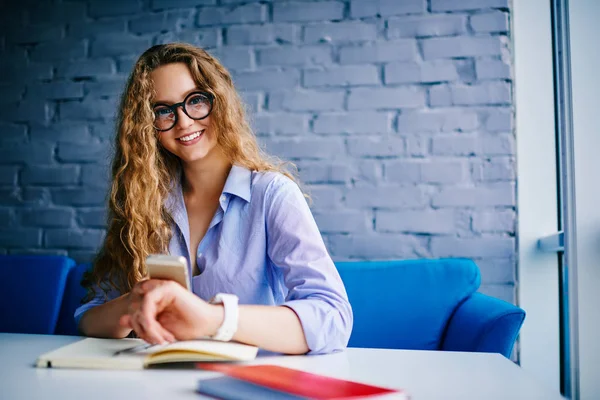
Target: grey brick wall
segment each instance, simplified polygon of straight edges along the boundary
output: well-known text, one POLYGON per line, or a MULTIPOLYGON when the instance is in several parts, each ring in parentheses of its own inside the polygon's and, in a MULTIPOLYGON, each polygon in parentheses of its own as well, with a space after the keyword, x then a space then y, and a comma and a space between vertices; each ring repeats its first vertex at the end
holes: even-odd
POLYGON ((208 48, 232 71, 235 81, 253 112, 253 123, 262 144, 273 153, 296 162, 315 202, 311 206, 329 249, 335 260, 434 257, 470 257, 477 261, 483 273, 483 291, 514 302, 515 298, 515 155, 509 33, 509 0, 110 0, 8 0, 0 17, 0 253, 65 253, 81 261, 88 261, 103 238, 108 165, 116 104, 125 79, 136 57, 151 44, 180 40, 208 48))

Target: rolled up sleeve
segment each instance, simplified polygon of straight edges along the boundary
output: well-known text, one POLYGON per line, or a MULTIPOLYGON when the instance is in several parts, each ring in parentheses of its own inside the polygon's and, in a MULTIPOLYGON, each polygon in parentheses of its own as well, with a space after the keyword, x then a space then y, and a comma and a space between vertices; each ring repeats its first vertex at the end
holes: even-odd
POLYGON ((352 330, 353 318, 352 310, 341 278, 326 248, 314 218, 302 193, 296 184, 286 177, 280 177, 272 182, 266 193, 267 247, 268 255, 274 267, 282 269, 285 286, 289 290, 283 305, 292 309, 300 320, 311 355, 340 351, 346 347, 352 330))
POLYGON ((75 325, 79 329, 79 323, 85 312, 97 306, 105 303, 116 298, 121 294, 116 290, 111 290, 107 295, 101 290, 96 287, 96 296, 89 301, 83 304, 76 309, 74 313, 75 325))

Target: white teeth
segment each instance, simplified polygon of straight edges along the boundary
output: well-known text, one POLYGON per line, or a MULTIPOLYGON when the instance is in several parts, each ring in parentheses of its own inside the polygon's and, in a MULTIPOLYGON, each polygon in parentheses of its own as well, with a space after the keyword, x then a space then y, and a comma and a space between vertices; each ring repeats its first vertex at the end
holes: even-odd
POLYGON ((192 134, 184 137, 179 138, 179 140, 185 142, 190 141, 200 136, 201 133, 200 132, 196 132, 192 134))

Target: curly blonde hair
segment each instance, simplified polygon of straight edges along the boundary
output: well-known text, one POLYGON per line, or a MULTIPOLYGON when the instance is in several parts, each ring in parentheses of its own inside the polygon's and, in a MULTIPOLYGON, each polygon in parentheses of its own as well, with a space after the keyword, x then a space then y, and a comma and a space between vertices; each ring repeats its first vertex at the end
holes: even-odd
POLYGON ((264 153, 259 146, 246 117, 245 108, 235 88, 230 74, 217 60, 204 50, 188 44, 172 43, 153 46, 142 54, 136 63, 128 79, 119 107, 114 157, 112 163, 112 182, 109 199, 108 230, 103 244, 95 259, 93 268, 81 282, 88 290, 87 301, 95 296, 99 287, 105 294, 115 289, 122 294, 129 292, 134 285, 146 276, 145 259, 149 254, 166 253, 172 236, 171 226, 173 221, 166 207, 166 200, 180 171, 179 159, 161 146, 153 122, 152 100, 155 94, 150 76, 151 72, 161 66, 172 63, 183 63, 187 65, 199 89, 212 93, 215 99, 211 117, 211 126, 217 137, 217 142, 232 164, 240 165, 254 171, 278 171, 297 182, 293 164, 283 162, 264 153))

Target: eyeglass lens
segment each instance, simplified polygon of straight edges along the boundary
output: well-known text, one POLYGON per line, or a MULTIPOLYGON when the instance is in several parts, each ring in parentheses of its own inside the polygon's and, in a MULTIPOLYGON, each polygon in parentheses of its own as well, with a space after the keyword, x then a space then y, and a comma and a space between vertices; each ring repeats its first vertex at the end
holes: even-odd
POLYGON ((212 105, 210 99, 205 94, 199 93, 193 93, 188 96, 183 104, 170 106, 164 105, 159 105, 154 108, 155 119, 154 122, 155 127, 160 130, 170 130, 177 122, 177 113, 176 108, 180 105, 182 105, 185 113, 191 118, 197 120, 205 118, 210 113, 212 105))

